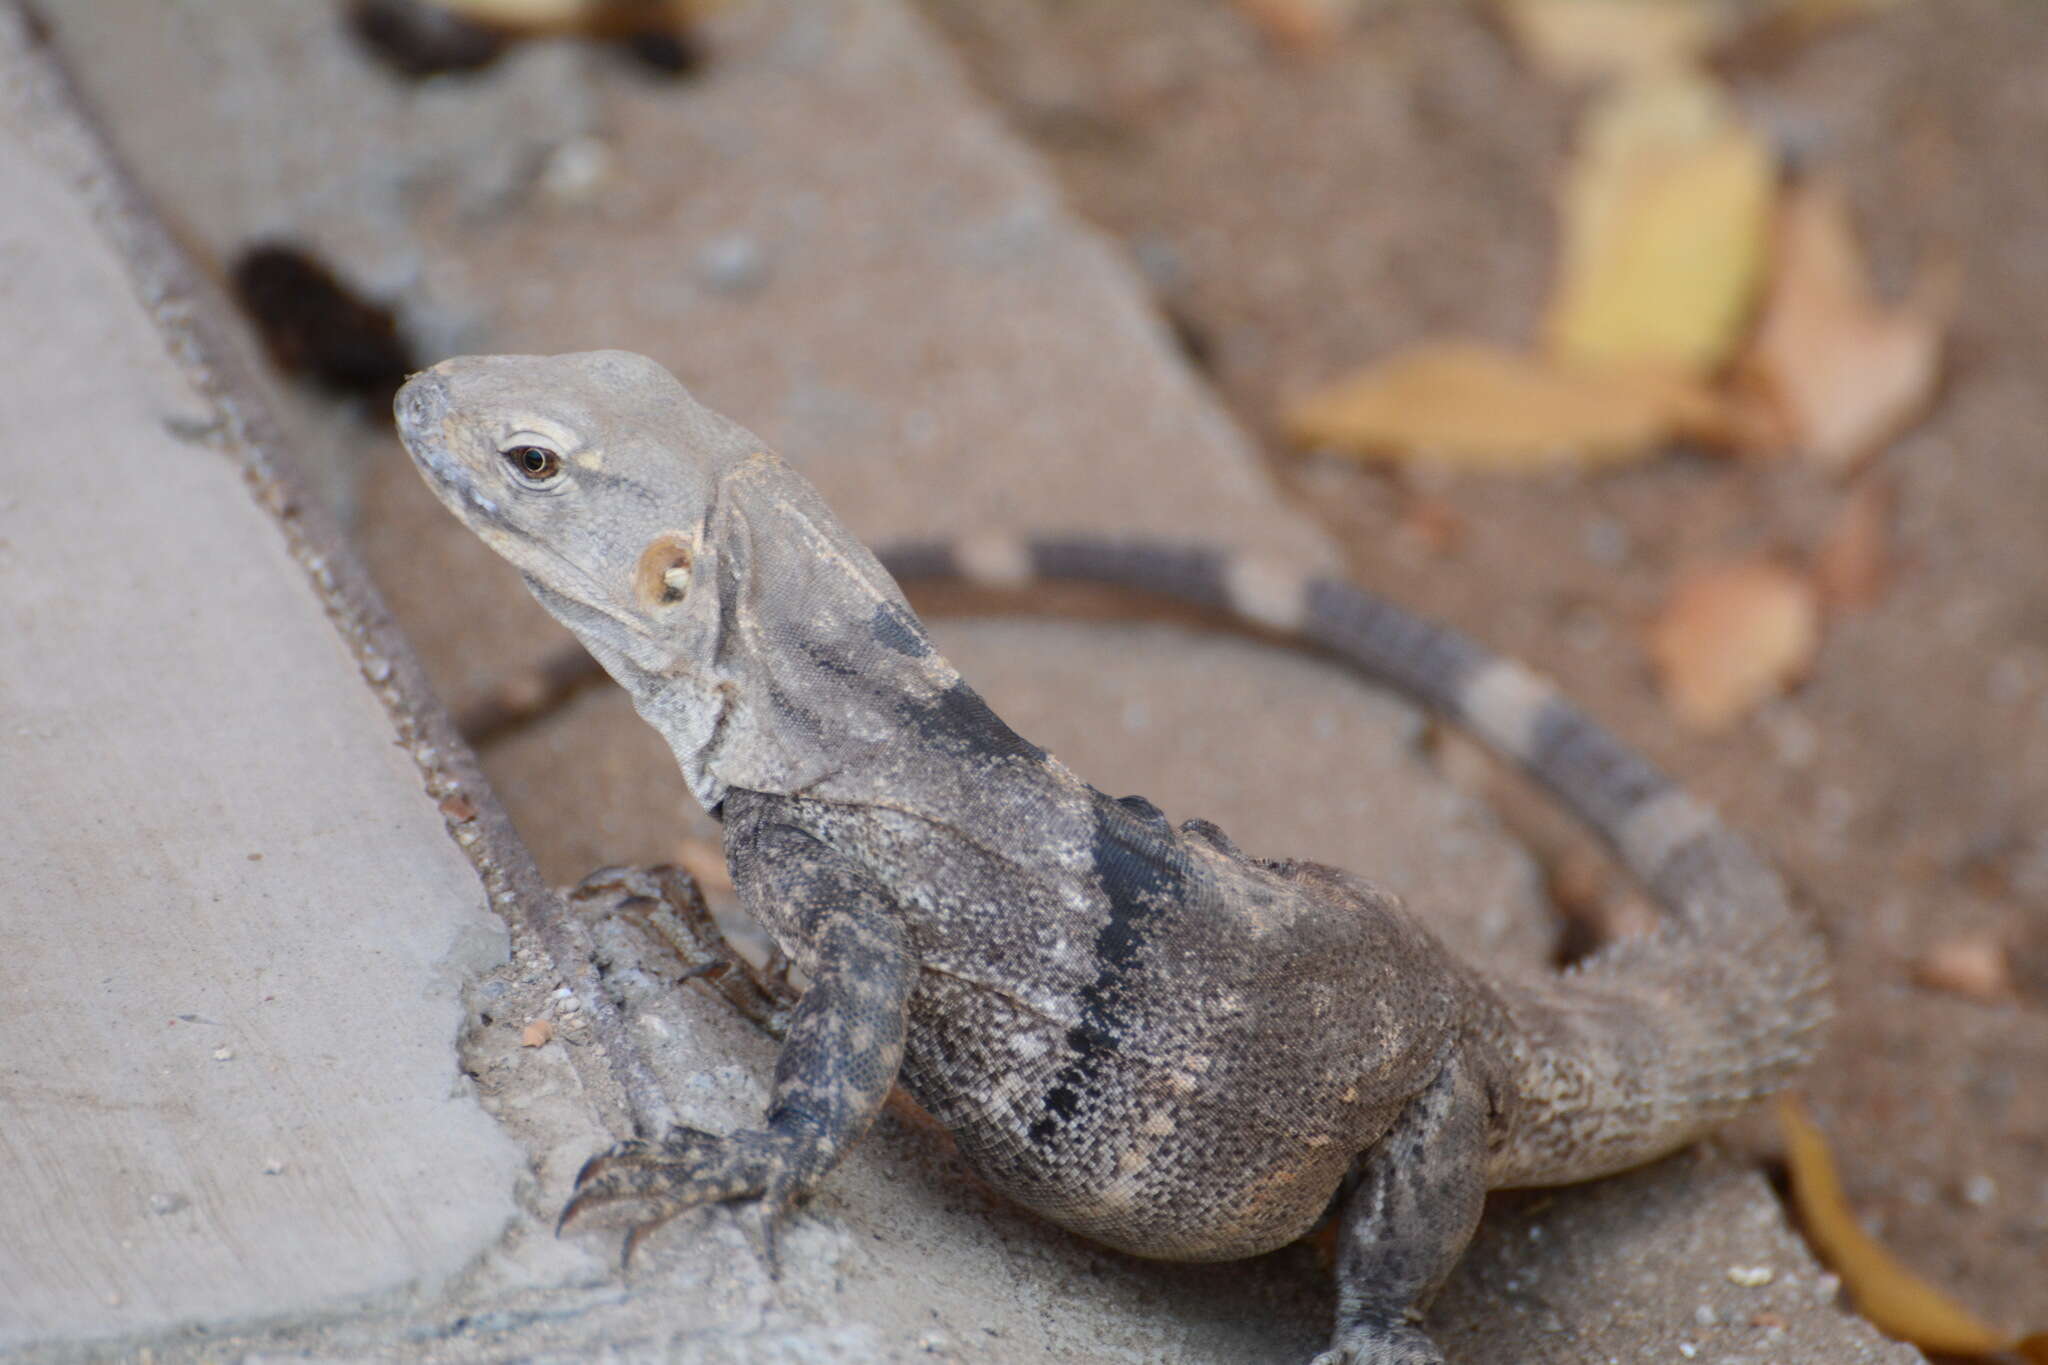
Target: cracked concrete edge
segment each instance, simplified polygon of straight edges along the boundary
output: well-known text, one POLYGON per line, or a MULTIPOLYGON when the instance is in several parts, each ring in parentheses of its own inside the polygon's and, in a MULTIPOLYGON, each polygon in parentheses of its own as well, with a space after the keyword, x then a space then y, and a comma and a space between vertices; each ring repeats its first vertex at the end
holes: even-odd
POLYGON ((668 1102, 610 998, 599 986, 586 935, 543 879, 405 637, 335 517, 304 490, 279 456, 283 440, 222 299, 169 232, 86 104, 29 0, 6 0, 0 12, 0 54, 15 73, 6 98, 37 116, 26 121, 39 154, 69 177, 126 266, 172 360, 219 416, 205 442, 238 465, 253 500, 269 514, 391 722, 394 739, 414 761, 426 792, 439 803, 450 834, 478 872, 492 908, 514 931, 537 939, 591 1018, 598 1056, 577 1062, 582 1081, 612 1131, 657 1132, 671 1120, 668 1102))

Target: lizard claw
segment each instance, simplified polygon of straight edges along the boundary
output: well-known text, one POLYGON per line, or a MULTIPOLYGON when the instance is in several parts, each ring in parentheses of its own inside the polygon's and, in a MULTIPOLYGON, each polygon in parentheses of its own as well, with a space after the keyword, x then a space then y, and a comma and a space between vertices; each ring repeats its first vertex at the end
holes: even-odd
POLYGON ((623 1269, 648 1235, 683 1212, 707 1204, 757 1200, 750 1216, 756 1241, 772 1278, 778 1274, 776 1224, 793 1201, 795 1182, 778 1139, 766 1132, 744 1132, 724 1138, 678 1124, 658 1144, 640 1138, 624 1141, 587 1161, 576 1177, 573 1196, 564 1206, 555 1224, 558 1236, 574 1219, 592 1208, 629 1201, 640 1202, 648 1212, 630 1226, 620 1255, 623 1269))

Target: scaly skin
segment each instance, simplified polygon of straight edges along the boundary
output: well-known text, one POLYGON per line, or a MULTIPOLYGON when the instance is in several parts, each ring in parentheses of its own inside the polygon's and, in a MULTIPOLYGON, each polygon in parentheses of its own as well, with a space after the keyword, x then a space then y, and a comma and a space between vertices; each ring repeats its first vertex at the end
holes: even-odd
POLYGON ((865 1131, 898 1080, 944 1126, 990 1183, 1059 1224, 1134 1254, 1196 1261, 1250 1256, 1298 1238, 1340 1197, 1339 1316, 1325 1363, 1412 1365, 1441 1360, 1416 1318, 1470 1239, 1487 1188, 1586 1180, 1671 1152, 1777 1085, 1809 1055, 1826 1008, 1822 954, 1771 872, 1713 817, 1521 668, 1344 584, 1303 578, 1207 549, 1088 541, 992 539, 906 547, 896 566, 997 584, 1070 576, 1164 592, 1299 635, 1470 728, 1545 784, 1611 843, 1667 911, 1661 932, 1609 948, 1553 982, 1499 982, 1456 960, 1384 892, 1337 868, 1248 856, 1203 821, 1172 827, 1148 801, 1104 796, 1001 722, 933 647, 890 575, 833 517, 811 486, 644 357, 603 352, 555 357, 461 357, 414 377, 398 397, 399 428, 430 486, 580 639, 671 746, 697 798, 725 823, 727 857, 744 904, 811 983, 792 1009, 763 1127, 720 1137, 686 1128, 595 1157, 566 1212, 632 1199, 648 1212, 633 1236, 704 1202, 746 1203, 766 1234, 865 1131))

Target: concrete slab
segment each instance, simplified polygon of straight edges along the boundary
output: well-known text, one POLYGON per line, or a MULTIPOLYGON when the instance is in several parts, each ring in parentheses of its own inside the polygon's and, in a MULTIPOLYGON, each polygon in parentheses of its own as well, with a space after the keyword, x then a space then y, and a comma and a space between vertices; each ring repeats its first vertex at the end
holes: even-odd
POLYGON ((53 159, 35 60, 0 13, 0 297, 10 324, 0 335, 0 391, 18 434, 0 501, 0 803, 11 815, 10 852, 0 868, 0 983, 12 1039, 0 1064, 0 1347, 335 1308, 370 1293, 442 1283, 494 1242, 510 1217, 520 1154, 480 1109, 453 1064, 461 981, 503 955, 503 932, 347 648, 236 465, 204 440, 220 415, 175 366, 108 233, 79 189, 90 168, 53 159))

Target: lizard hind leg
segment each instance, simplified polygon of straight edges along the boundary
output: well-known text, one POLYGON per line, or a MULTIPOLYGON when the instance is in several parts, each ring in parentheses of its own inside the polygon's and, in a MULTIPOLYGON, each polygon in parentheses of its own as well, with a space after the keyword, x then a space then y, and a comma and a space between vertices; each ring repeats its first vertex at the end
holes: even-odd
POLYGON ((1412 1099, 1385 1134, 1358 1159, 1355 1184, 1344 1199, 1339 1216, 1336 1325, 1329 1348, 1315 1358, 1314 1365, 1443 1365, 1444 1357, 1418 1324, 1419 1314, 1447 1276, 1474 1233, 1484 1202, 1489 1103, 1485 1089, 1466 1063, 1453 1058, 1422 1093, 1412 1099))

